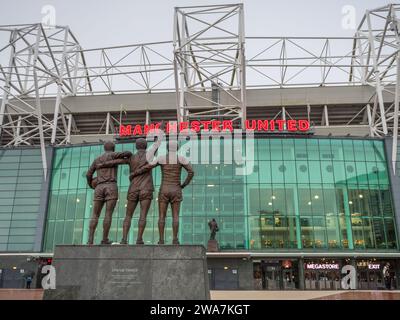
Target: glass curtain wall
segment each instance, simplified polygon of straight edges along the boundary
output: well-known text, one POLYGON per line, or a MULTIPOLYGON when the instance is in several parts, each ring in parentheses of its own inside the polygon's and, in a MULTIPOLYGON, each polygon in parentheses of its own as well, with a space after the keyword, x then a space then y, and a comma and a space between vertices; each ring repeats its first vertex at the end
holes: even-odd
POLYGON ((38 217, 40 209, 41 191, 43 187, 43 168, 40 148, 17 148, 15 149, 7 149, 0 150, 0 251, 33 251, 38 217))
MULTIPOLYGON (((243 144, 248 147, 250 142, 254 143, 254 161, 246 161, 247 175, 240 174, 243 164, 218 160, 210 147, 217 142, 195 143, 192 149, 198 151, 198 163, 194 164, 195 175, 191 184, 185 190, 180 216, 180 239, 183 244, 207 244, 209 233, 207 222, 212 218, 216 218, 220 228, 217 238, 222 250, 311 249, 331 250, 350 249, 396 249, 397 243, 392 203, 383 140, 310 138, 256 138, 243 144)), ((101 145, 58 148, 55 153, 45 239, 45 251, 52 251, 55 244, 81 244, 87 241, 89 221, 91 216, 93 191, 86 186, 85 174, 92 161, 103 152, 101 145)), ((120 241, 126 204, 126 195, 129 183, 129 168, 125 165, 119 168, 119 201, 114 213, 110 239, 120 241)), ((156 243, 158 239, 157 222, 158 217, 157 196, 161 176, 159 167, 153 171, 155 186, 154 200, 149 212, 144 241, 149 244, 156 243)), ((137 232, 138 208, 133 218, 129 242, 134 243, 137 232)), ((171 243, 171 212, 168 212, 166 240, 171 243)), ((117 144, 117 150, 135 151, 133 143, 117 144)), ((221 160, 225 159, 224 149, 232 151, 231 143, 222 140, 226 148, 219 148, 221 160)), ((101 240, 101 220, 98 227, 96 243, 101 240)))

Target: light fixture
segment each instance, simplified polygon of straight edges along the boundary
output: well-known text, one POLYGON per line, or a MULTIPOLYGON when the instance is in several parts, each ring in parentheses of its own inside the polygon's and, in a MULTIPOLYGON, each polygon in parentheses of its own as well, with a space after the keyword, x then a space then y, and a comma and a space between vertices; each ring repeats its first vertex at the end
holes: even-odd
POLYGON ((224 266, 224 270, 228 270, 228 267, 226 266, 224 266))
POLYGON ((319 199, 319 196, 317 195, 314 196, 315 199, 319 199))
POLYGON ((277 197, 273 195, 272 194, 271 199, 275 200, 276 198, 277 197))
POLYGON ((311 201, 310 202, 309 200, 308 205, 311 205, 311 201))
POLYGON ((213 184, 208 184, 207 187, 215 187, 215 185, 213 184))
POLYGON ((12 269, 15 270, 18 268, 15 266, 13 266, 12 269))
POLYGON ((361 194, 359 194, 359 198, 362 199, 363 197, 363 195, 361 194))
POLYGON ((349 204, 352 205, 354 203, 351 201, 349 201, 349 204))
POLYGON ((272 206, 272 202, 269 202, 268 205, 271 206, 272 206))
POLYGON ((80 201, 79 197, 78 199, 77 197, 76 202, 79 203, 80 201))

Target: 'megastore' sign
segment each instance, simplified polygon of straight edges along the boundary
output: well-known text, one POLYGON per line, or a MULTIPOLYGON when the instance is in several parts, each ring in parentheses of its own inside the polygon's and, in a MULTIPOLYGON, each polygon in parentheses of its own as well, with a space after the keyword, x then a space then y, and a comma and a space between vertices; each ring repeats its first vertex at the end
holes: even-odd
MULTIPOLYGON (((217 120, 194 120, 196 121, 182 122, 179 125, 175 122, 170 122, 166 123, 164 128, 162 128, 162 122, 143 125, 138 124, 136 125, 120 125, 119 132, 119 136, 135 136, 146 135, 151 130, 164 130, 166 134, 177 133, 190 130, 195 132, 206 131, 212 131, 216 132, 225 131, 233 131, 233 120, 227 120, 219 121, 217 120)), ((282 131, 291 132, 307 132, 310 128, 310 124, 308 120, 295 120, 291 119, 289 120, 245 120, 245 131, 271 132, 284 132, 282 131)))
POLYGON ((339 268, 339 264, 335 263, 321 263, 323 264, 317 263, 308 263, 306 264, 305 265, 306 269, 313 270, 317 270, 334 269, 338 270, 339 268))

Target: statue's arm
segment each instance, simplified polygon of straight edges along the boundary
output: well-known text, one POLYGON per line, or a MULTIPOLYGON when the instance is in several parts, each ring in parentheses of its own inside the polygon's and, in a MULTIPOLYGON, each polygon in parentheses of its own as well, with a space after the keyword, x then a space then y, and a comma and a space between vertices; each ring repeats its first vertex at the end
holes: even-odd
POLYGON ((128 164, 129 162, 129 158, 116 158, 118 159, 111 160, 101 163, 100 163, 96 165, 96 169, 105 168, 115 167, 116 166, 122 164, 128 164))
POLYGON ((113 159, 127 159, 131 157, 132 155, 132 153, 128 151, 123 151, 125 152, 114 152, 113 157, 113 159))
POLYGON ((154 162, 156 163, 148 164, 144 165, 136 170, 130 174, 129 179, 131 180, 136 176, 142 175, 143 174, 151 170, 157 166, 158 164, 158 162, 154 162))
POLYGON ((181 185, 181 188, 185 188, 191 181, 194 175, 194 171, 192 167, 189 162, 185 161, 183 161, 187 163, 183 163, 181 162, 182 165, 187 172, 187 176, 185 180, 181 185))
POLYGON ((92 187, 93 175, 96 170, 96 161, 94 161, 89 168, 89 170, 88 170, 86 175, 87 181, 88 184, 90 188, 94 188, 92 187))

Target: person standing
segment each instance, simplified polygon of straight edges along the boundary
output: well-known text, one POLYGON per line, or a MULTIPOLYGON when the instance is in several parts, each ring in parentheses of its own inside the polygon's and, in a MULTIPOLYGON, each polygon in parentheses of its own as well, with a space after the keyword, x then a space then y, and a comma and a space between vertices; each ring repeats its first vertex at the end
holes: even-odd
POLYGON ((391 285, 390 268, 390 264, 391 263, 387 262, 383 269, 383 274, 385 286, 387 290, 389 290, 391 289, 391 285))
POLYGON ((26 277, 26 289, 31 289, 32 277, 33 276, 29 275, 26 277))

